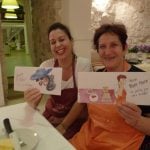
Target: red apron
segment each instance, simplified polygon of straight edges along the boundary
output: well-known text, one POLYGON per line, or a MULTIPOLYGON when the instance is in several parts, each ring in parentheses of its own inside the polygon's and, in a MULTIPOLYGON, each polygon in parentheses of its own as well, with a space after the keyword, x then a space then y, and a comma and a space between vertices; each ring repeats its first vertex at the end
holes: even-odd
MULTIPOLYGON (((75 61, 74 59, 72 66, 73 76, 73 80, 74 86, 73 88, 63 89, 60 96, 56 95, 51 95, 51 98, 49 99, 48 100, 45 107, 45 112, 44 110, 43 114, 48 121, 54 126, 56 127, 57 126, 61 123, 67 114, 68 114, 72 107, 75 102, 76 102, 77 98, 77 93, 78 91, 75 79, 75 61)), ((81 116, 83 117, 81 118, 79 118, 73 122, 71 126, 67 129, 65 134, 64 135, 67 139, 71 138, 76 132, 78 132, 83 123, 86 121, 86 117, 81 116)), ((59 67, 58 62, 56 59, 54 66, 55 67, 59 67)))

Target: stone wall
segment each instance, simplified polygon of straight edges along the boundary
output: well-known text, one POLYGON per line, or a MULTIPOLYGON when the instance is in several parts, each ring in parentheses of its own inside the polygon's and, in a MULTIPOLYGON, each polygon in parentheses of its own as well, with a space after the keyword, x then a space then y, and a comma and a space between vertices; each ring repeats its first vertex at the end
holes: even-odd
POLYGON ((33 29, 32 27, 33 33, 33 53, 35 57, 35 63, 33 63, 37 66, 42 62, 47 59, 51 57, 51 54, 49 46, 48 35, 47 31, 49 26, 53 23, 57 21, 60 21, 61 19, 59 12, 59 11, 61 8, 61 0, 44 0, 46 1, 40 0, 33 0, 31 1, 32 13, 32 19, 33 29))
POLYGON ((104 10, 103 8, 99 9, 98 5, 94 5, 93 4, 91 17, 92 17, 91 23, 92 29, 96 29, 95 28, 103 23, 110 22, 121 22, 125 24, 127 28, 129 37, 128 39, 128 43, 130 47, 134 45, 138 45, 143 43, 146 44, 150 44, 150 1, 148 0, 107 0, 108 2, 105 6, 104 10))

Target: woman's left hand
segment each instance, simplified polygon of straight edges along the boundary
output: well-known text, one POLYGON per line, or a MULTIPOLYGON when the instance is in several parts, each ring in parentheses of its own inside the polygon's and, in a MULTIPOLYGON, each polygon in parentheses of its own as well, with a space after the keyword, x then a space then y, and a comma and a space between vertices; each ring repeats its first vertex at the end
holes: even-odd
POLYGON ((118 110, 121 116, 124 118, 126 123, 130 125, 135 127, 136 129, 136 127, 138 124, 138 123, 142 117, 141 115, 142 111, 141 110, 137 105, 130 103, 125 103, 117 105, 118 106, 118 110))

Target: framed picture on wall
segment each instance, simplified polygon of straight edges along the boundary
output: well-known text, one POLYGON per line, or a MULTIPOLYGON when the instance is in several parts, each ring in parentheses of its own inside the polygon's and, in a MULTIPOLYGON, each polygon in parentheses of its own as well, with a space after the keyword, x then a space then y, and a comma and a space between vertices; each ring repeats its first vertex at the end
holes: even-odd
POLYGON ((3 106, 5 104, 4 101, 4 94, 3 89, 2 76, 1 63, 0 66, 0 106, 3 106))

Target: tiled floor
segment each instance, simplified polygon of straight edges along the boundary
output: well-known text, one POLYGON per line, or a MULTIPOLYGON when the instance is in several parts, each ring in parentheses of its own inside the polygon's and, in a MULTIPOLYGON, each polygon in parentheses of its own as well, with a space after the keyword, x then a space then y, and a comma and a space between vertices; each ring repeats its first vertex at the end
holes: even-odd
POLYGON ((25 102, 24 99, 25 98, 17 98, 19 99, 15 99, 9 100, 7 101, 7 105, 12 105, 25 102))
POLYGON ((14 74, 15 66, 32 66, 31 58, 29 54, 26 54, 25 50, 11 50, 11 54, 10 52, 9 55, 5 55, 6 72, 6 73, 8 81, 8 99, 12 100, 13 99, 19 98, 23 96, 22 92, 14 91, 13 89, 14 83, 13 85, 14 79, 14 74))
MULTIPOLYGON (((9 55, 5 55, 5 61, 7 70, 8 86, 9 87, 8 92, 9 93, 8 96, 7 104, 5 105, 14 105, 16 104, 25 102, 24 98, 23 97, 23 92, 17 92, 13 90, 13 79, 15 66, 32 66, 31 58, 30 55, 26 54, 25 51, 21 50, 12 50, 10 54, 9 52, 9 55)), ((41 113, 43 112, 46 100, 47 100, 47 96, 43 96, 43 97, 38 107, 39 108, 41 113)))
POLYGON ((31 58, 29 54, 26 54, 26 52, 22 50, 13 50, 10 55, 5 55, 5 60, 7 71, 6 69, 7 73, 7 77, 11 77, 14 76, 14 72, 15 66, 32 66, 31 58))

